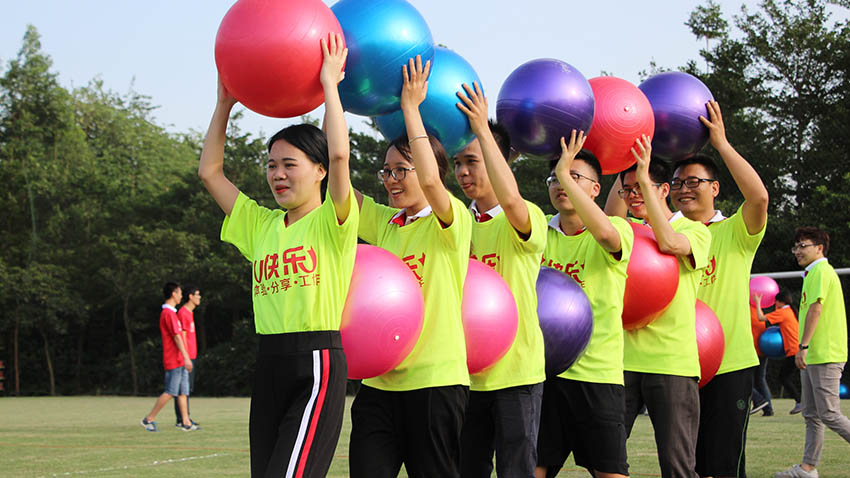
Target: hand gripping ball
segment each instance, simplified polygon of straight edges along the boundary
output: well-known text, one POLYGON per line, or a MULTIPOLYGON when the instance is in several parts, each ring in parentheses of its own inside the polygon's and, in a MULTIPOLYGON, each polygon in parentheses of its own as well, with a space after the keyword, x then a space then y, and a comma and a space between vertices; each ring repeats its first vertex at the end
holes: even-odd
POLYGON ((697 300, 696 307, 696 334, 701 374, 699 385, 700 389, 707 384, 716 374, 722 362, 725 351, 725 336, 719 320, 711 308, 702 301, 697 300))
POLYGON ((348 376, 352 379, 363 379, 382 375, 399 365, 409 354, 418 340, 423 326, 424 312, 424 301, 419 283, 408 267, 397 257, 385 249, 361 244, 357 248, 354 268, 348 294, 342 316, 340 332, 348 366, 348 376))
POLYGON ((765 308, 773 306, 775 303, 776 296, 779 292, 779 287, 775 280, 766 276, 756 276, 751 278, 749 283, 750 293, 750 303, 755 306, 755 299, 752 295, 756 294, 761 295, 761 307, 765 308))
POLYGON ((570 277, 555 269, 544 267, 540 271, 536 285, 538 300, 537 310, 541 329, 544 339, 547 376, 556 376, 569 368, 581 355, 589 343, 593 328, 593 313, 589 300, 579 284, 570 277))
POLYGON ((342 29, 330 9, 320 0, 239 0, 226 14, 221 23, 215 41, 215 59, 221 81, 236 99, 249 109, 263 115, 282 118, 296 117, 311 111, 323 103, 324 97, 319 77, 323 58, 320 39, 327 39, 330 33, 342 34, 342 29))
POLYGON ((594 153, 601 165, 603 174, 614 174, 626 169, 636 162, 631 150, 637 138, 644 134, 652 138, 655 123, 651 105, 642 91, 626 80, 609 76, 602 76, 589 80, 595 102, 595 111, 591 128, 586 140, 584 147, 594 153))
POLYGON ((462 316, 466 345, 468 370, 471 375, 487 370, 506 354, 515 340, 518 326, 518 311, 513 294, 504 279, 492 268, 477 260, 470 259, 467 274, 463 289, 462 316))

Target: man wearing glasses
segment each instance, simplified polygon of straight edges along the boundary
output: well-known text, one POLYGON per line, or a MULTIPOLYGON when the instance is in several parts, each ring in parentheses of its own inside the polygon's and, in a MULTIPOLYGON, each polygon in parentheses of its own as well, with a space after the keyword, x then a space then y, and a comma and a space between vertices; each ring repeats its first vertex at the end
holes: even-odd
POLYGON ((839 399, 840 378, 848 355, 847 342, 847 327, 843 293, 838 276, 826 258, 829 251, 829 237, 826 232, 814 227, 797 228, 792 251, 799 265, 805 268, 800 308, 800 331, 799 348, 795 358, 796 366, 801 369, 802 399, 802 412, 806 425, 805 445, 802 463, 775 474, 775 478, 818 478, 816 467, 819 462, 824 440, 824 424, 850 443, 850 420, 841 413, 839 399))
POLYGON ((710 118, 699 117, 709 131, 711 144, 717 150, 735 181, 745 201, 729 219, 715 209, 715 198, 719 195, 718 168, 710 157, 697 155, 677 162, 671 184, 671 197, 674 205, 689 219, 705 223, 712 235, 709 264, 701 280, 697 297, 713 310, 721 322, 725 337, 725 351, 722 363, 715 377, 700 390, 700 424, 697 445, 697 472, 703 477, 745 477, 745 442, 754 373, 759 361, 754 348, 749 313, 749 279, 753 258, 764 236, 767 218, 768 192, 754 168, 732 147, 727 139, 719 105, 712 100, 706 105, 710 118))

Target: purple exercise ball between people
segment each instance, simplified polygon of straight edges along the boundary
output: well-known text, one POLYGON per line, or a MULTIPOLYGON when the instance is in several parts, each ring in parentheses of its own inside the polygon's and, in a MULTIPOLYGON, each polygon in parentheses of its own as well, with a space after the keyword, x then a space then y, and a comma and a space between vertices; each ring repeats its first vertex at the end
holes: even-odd
POLYGON ((593 328, 593 314, 589 300, 579 284, 570 277, 555 269, 544 267, 539 272, 536 284, 538 303, 537 311, 544 340, 547 376, 555 376, 567 370, 581 355, 589 342, 593 328))
POLYGON ((642 82, 638 87, 650 101, 655 119, 655 130, 652 140, 652 150, 653 156, 673 161, 690 156, 700 151, 709 139, 708 129, 701 123, 699 116, 708 117, 706 105, 713 97, 709 89, 697 78, 685 72, 673 71, 655 75, 642 82))
POLYGON ((593 92, 588 81, 577 69, 565 62, 554 59, 536 59, 524 63, 512 72, 505 81, 499 93, 496 108, 497 119, 508 129, 514 148, 523 153, 548 158, 560 154, 560 137, 569 138, 572 129, 588 132, 593 122, 595 106, 593 92))

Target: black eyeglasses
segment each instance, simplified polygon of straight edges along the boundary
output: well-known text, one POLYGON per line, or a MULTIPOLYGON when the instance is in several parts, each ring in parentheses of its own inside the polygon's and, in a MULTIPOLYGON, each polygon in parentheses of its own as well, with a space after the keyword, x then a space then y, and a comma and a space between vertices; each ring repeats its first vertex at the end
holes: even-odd
POLYGON ((808 247, 819 245, 820 244, 815 243, 807 244, 802 243, 798 244, 794 244, 791 249, 792 254, 793 253, 799 250, 802 250, 808 247))
POLYGON ((396 167, 391 169, 382 169, 377 172, 377 177, 382 181, 386 181, 391 175, 395 180, 400 181, 404 180, 408 171, 415 171, 415 168, 396 167))
MULTIPOLYGON (((624 199, 631 196, 632 194, 641 195, 641 189, 639 185, 635 185, 634 187, 624 187, 616 192, 619 196, 619 197, 624 199)), ((665 183, 652 183, 651 185, 655 187, 659 187, 665 183)))
POLYGON ((706 178, 693 177, 689 177, 684 179, 675 179, 671 181, 670 186, 672 190, 678 190, 685 186, 690 189, 695 189, 699 187, 702 182, 714 182, 717 180, 706 178))
MULTIPOLYGON (((579 179, 585 179, 592 182, 597 183, 598 181, 575 171, 570 171, 570 175, 574 181, 579 181, 579 179)), ((551 187, 554 183, 560 184, 560 183, 556 175, 552 174, 545 180, 547 187, 551 187)))

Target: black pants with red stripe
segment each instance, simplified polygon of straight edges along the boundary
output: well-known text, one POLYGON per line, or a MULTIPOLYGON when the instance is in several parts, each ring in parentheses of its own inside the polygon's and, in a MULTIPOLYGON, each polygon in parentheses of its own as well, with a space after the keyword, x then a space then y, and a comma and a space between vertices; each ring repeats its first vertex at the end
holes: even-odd
POLYGON ((318 331, 260 336, 250 414, 250 442, 251 474, 252 478, 281 477, 323 477, 327 474, 340 434, 344 410, 347 367, 338 331, 318 331))

